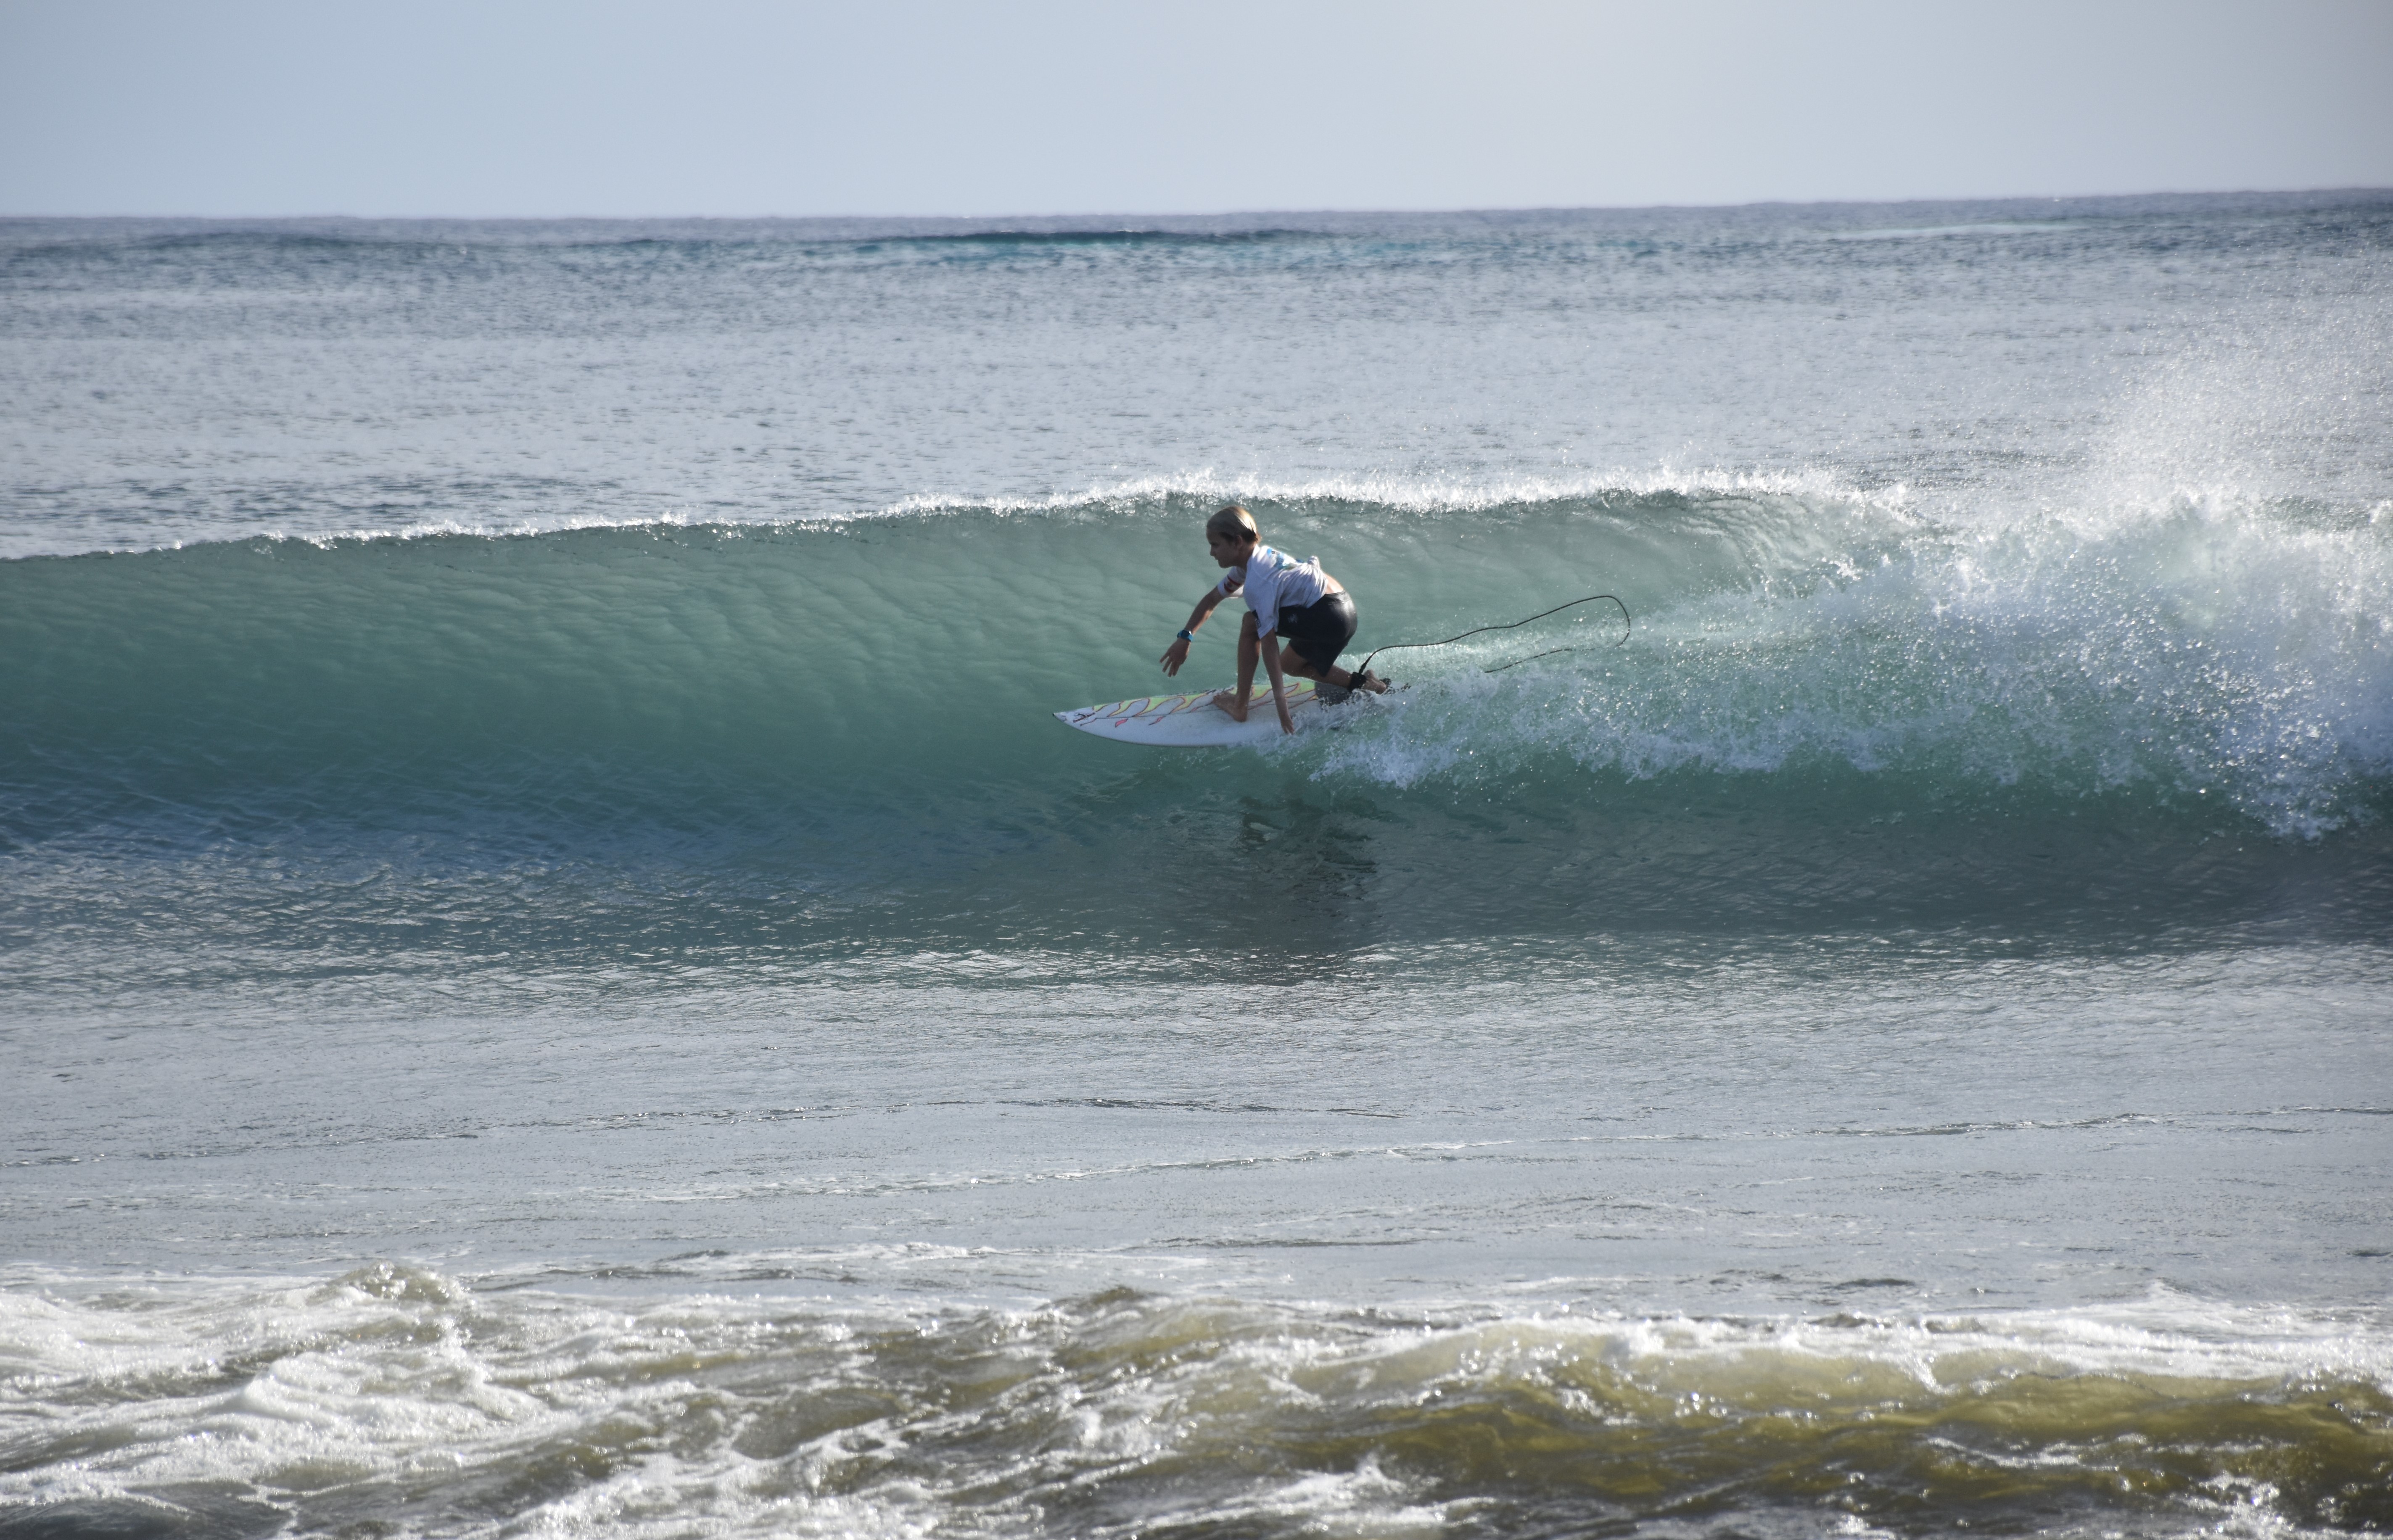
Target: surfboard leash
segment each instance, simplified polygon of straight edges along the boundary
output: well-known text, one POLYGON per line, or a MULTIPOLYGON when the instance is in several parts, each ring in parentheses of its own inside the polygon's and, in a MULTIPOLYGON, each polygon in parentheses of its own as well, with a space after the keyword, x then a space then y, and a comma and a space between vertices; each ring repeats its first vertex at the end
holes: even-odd
MULTIPOLYGON (((1612 646, 1626 646, 1634 623, 1624 602, 1611 594, 1599 594, 1579 598, 1517 621, 1481 626, 1436 642, 1386 645, 1368 654, 1355 672, 1366 672, 1372 660, 1383 651, 1444 646, 1486 632, 1516 629, 1585 604, 1600 601, 1611 601, 1620 608, 1624 621, 1623 636, 1612 646)), ((1491 673, 1503 671, 1537 659, 1581 649, 1575 647, 1560 647, 1517 659, 1483 671, 1491 673)))

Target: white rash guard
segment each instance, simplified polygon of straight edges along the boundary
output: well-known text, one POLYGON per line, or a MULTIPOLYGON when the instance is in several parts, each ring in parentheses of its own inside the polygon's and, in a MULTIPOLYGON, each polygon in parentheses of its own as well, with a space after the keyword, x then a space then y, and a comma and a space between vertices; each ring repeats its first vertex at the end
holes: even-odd
POLYGON ((1316 555, 1301 563, 1270 546, 1260 543, 1243 568, 1233 568, 1218 582, 1214 591, 1222 594, 1242 594, 1251 612, 1255 613, 1259 636, 1274 634, 1282 609, 1301 608, 1314 603, 1329 591, 1328 580, 1316 555))

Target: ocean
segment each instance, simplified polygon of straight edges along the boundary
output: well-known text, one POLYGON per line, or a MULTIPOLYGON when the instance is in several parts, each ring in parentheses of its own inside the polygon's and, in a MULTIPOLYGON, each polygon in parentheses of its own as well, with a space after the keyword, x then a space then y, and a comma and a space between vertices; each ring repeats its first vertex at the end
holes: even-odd
MULTIPOLYGON (((1100 219, 602 222, 0 220, 0 1537, 503 1536, 2299 1536, 2393 1529, 2393 192, 1711 209, 1100 219), (1379 654, 1397 690, 1273 749, 1169 751, 1096 741, 1053 713, 1161 688, 1157 659, 1214 577, 1200 526, 1230 500, 1355 594, 1358 657, 1614 594, 1523 627, 1379 654)), ((1182 687, 1230 681, 1236 606, 1202 633, 1182 687)))

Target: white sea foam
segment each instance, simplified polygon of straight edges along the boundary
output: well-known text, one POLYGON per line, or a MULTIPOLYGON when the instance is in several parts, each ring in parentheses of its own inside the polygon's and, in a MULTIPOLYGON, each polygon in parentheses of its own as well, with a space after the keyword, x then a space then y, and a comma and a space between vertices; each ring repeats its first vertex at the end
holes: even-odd
POLYGON ((510 540, 589 530, 779 530, 954 516, 1017 516, 1095 514, 1128 518, 1185 516, 1185 502, 1249 502, 1263 505, 1354 504, 1369 511, 1418 515, 1453 515, 1654 497, 1773 497, 1833 507, 1861 507, 1899 520, 1915 500, 1902 484, 1863 489, 1823 469, 1762 472, 1662 467, 1638 471, 1507 476, 1486 481, 1369 474, 1290 478, 1223 475, 1208 470, 1092 482, 1079 489, 1032 496, 916 493, 876 507, 804 512, 725 510, 683 506, 621 514, 575 510, 480 519, 438 515, 401 523, 298 527, 268 521, 219 535, 166 535, 149 544, 104 541, 88 544, 47 542, 38 529, 12 531, 0 558, 107 553, 122 555, 258 540, 304 542, 327 550, 360 542, 454 538, 510 540))
MULTIPOLYGON (((1705 1462, 1726 1458, 1777 1417, 1859 1429, 1897 1411, 1936 1439, 1941 1408, 1992 1399, 2021 1429, 2000 1448, 1948 1446, 1946 1457, 2065 1481, 2110 1459, 2104 1396, 2076 1427, 2069 1386, 2253 1404, 2344 1387, 2393 1394, 2393 1336, 2378 1317, 2216 1305, 2166 1292, 2103 1309, 1887 1319, 1620 1317, 1461 1312, 1359 1320, 1340 1310, 1127 1297, 990 1313, 927 1306, 836 1307, 705 1294, 600 1300, 534 1292, 473 1293, 435 1275, 382 1267, 337 1282, 124 1284, 18 1272, 0 1292, 0 1340, 11 1345, 7 1397, 22 1433, 0 1498, 18 1505, 124 1504, 171 1516, 205 1490, 291 1515, 305 1533, 372 1517, 425 1533, 843 1533, 1020 1532, 1065 1502, 1118 1502, 1214 1523, 1267 1521, 1318 1533, 1432 1533, 1454 1513, 1453 1477, 1425 1481, 1420 1445, 1377 1442, 1419 1408, 1508 1405, 1594 1441, 1649 1427, 1705 1462), (1249 1472, 1238 1451, 1299 1442, 1249 1472), (1015 1388, 993 1398, 974 1385, 993 1376, 1015 1388), (1186 1473, 1150 1490, 1147 1473, 1186 1473)), ((2272 1509, 2230 1451, 2177 1447, 2197 1470, 2190 1489, 2272 1509)), ((1516 1483, 1572 1491, 1568 1464, 1541 1477, 1535 1438, 1513 1455, 1516 1483)), ((1844 1457, 1878 1480, 1854 1444, 1844 1457)))
MULTIPOLYGON (((1745 586, 1689 597, 1640 619, 1625 651, 1581 631, 1496 634, 1400 660, 1419 684, 1323 750, 1324 769, 1406 786, 1527 750, 1561 750, 1588 763, 1646 778, 1686 767, 1767 774, 1816 759, 1867 771, 1928 768, 2004 785, 2034 776, 2083 794, 2145 782, 2230 801, 2277 832, 2312 838, 2345 822, 2352 790, 2393 771, 2393 553, 2373 526, 2326 524, 2240 499, 2169 500, 2092 516, 2075 511, 2004 525, 1905 516, 1852 529, 1847 545, 1772 553, 1745 586), (1495 674, 1481 672, 1560 645, 1569 653, 1495 674)), ((1800 502, 1749 515, 1764 526, 1817 517, 1800 502)))

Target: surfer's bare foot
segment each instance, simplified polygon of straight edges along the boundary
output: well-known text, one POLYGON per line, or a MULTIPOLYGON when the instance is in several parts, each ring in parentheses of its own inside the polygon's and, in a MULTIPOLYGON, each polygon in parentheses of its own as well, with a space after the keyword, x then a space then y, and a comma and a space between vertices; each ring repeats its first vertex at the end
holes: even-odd
POLYGON ((1349 688, 1366 690, 1375 694, 1385 693, 1390 687, 1388 682, 1366 670, 1354 671, 1350 676, 1349 688))
POLYGON ((1246 701, 1235 691, 1231 690, 1215 691, 1210 703, 1236 721, 1243 722, 1247 716, 1246 701))

